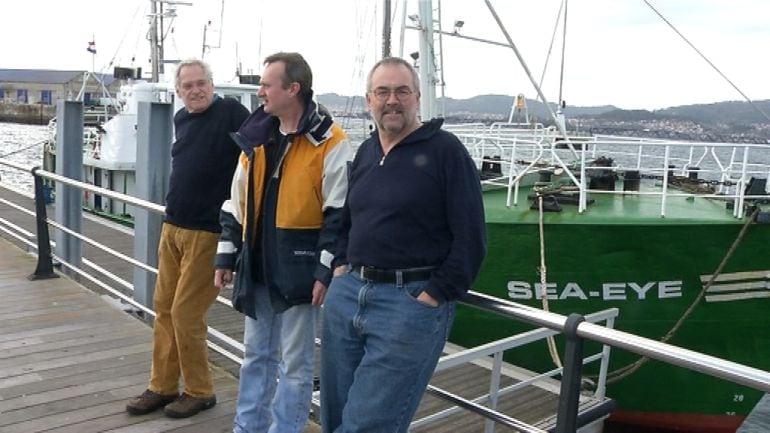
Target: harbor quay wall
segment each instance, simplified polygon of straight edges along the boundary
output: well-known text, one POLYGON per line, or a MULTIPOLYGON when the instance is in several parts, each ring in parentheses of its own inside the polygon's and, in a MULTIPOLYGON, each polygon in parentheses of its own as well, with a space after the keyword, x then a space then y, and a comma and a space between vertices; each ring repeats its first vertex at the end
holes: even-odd
POLYGON ((32 104, 24 104, 0 102, 0 122, 7 122, 27 124, 47 124, 56 114, 56 105, 32 104))

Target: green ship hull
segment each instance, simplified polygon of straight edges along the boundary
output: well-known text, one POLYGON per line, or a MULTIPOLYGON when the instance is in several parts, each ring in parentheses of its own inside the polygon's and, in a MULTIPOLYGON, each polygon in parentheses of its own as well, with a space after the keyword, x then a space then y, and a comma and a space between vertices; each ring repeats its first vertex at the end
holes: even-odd
MULTIPOLYGON (((734 217, 724 201, 701 198, 671 197, 666 204, 666 217, 661 217, 661 197, 637 195, 591 195, 596 201, 580 215, 575 206, 562 205, 562 212, 543 212, 548 310, 563 314, 578 313, 585 314, 613 307, 620 309, 614 328, 657 340, 671 331, 677 321, 687 315, 668 343, 764 370, 770 370, 770 289, 770 225, 751 224, 716 281, 696 306, 686 314, 739 235, 745 221, 734 217)), ((656 361, 649 361, 627 376, 613 378, 612 372, 636 361, 640 356, 613 348, 608 378, 607 395, 617 401, 619 410, 612 416, 617 419, 644 418, 647 425, 673 423, 681 431, 733 431, 754 408, 762 392, 656 361)), ((530 208, 526 196, 530 189, 522 187, 518 206, 505 207, 505 189, 484 191, 489 251, 473 290, 541 308, 539 210, 530 208)), ((461 306, 458 312, 451 339, 469 347, 533 328, 527 325, 461 306)), ((541 373, 555 367, 544 341, 505 354, 509 362, 541 373)), ((586 376, 597 374, 598 364, 586 366, 586 376)))

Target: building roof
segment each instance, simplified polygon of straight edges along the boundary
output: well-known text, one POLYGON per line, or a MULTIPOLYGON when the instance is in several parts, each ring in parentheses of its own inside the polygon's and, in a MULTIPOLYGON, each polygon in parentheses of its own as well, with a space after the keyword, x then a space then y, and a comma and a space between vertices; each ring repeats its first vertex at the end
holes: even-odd
MULTIPOLYGON (((0 69, 0 82, 22 82, 48 84, 64 84, 83 75, 86 71, 75 71, 71 70, 67 71, 38 69, 0 69)), ((103 81, 105 86, 111 85, 114 80, 114 76, 107 74, 94 74, 103 81)))

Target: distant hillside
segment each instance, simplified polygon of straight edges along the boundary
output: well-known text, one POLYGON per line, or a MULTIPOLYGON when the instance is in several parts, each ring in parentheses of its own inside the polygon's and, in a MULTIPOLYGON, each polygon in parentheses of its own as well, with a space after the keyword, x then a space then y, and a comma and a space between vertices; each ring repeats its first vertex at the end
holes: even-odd
POLYGON ((345 96, 334 93, 328 93, 324 94, 320 94, 316 96, 318 101, 325 106, 333 111, 342 112, 358 113, 366 111, 366 103, 364 97, 360 96, 345 96))
MULTIPOLYGON (((599 120, 624 121, 660 120, 671 119, 707 124, 727 124, 737 126, 745 126, 755 124, 766 124, 770 123, 758 110, 746 102, 734 101, 716 103, 687 105, 652 111, 640 110, 625 110, 617 109, 590 115, 583 114, 574 117, 589 117, 599 120)), ((755 101, 754 104, 770 115, 770 100, 755 101)))
MULTIPOLYGON (((444 103, 447 116, 466 114, 477 114, 484 118, 495 116, 503 119, 507 119, 514 101, 514 97, 506 95, 480 95, 467 99, 439 98, 439 104, 444 103)), ((345 96, 334 93, 316 95, 317 99, 324 105, 337 112, 357 113, 366 110, 365 98, 361 96, 345 96)), ((572 117, 585 115, 592 116, 618 109, 615 106, 607 106, 583 107, 567 107, 565 111, 568 116, 572 117)), ((530 116, 534 116, 540 119, 547 119, 549 115, 545 105, 535 100, 528 99, 527 104, 530 116)), ((557 108, 555 104, 551 104, 553 111, 557 108)))
POLYGON ((658 120, 669 117, 669 116, 660 112, 653 112, 645 110, 632 110, 614 109, 609 111, 596 113, 597 114, 585 114, 574 117, 581 117, 585 118, 587 117, 611 121, 651 121, 658 120))
MULTIPOLYGON (((770 124, 758 111, 747 102, 728 101, 710 104, 687 105, 652 111, 642 110, 623 110, 610 105, 588 107, 568 106, 564 109, 567 119, 591 119, 598 122, 651 122, 671 120, 692 122, 702 125, 725 125, 736 128, 749 128, 757 124, 770 124)), ((465 99, 444 98, 445 111, 448 118, 473 119, 486 121, 507 120, 514 100, 514 96, 488 94, 465 99)), ((319 101, 336 113, 354 113, 360 115, 366 112, 365 99, 361 96, 351 97, 330 93, 318 95, 319 101)), ((527 99, 527 105, 530 116, 542 122, 548 123, 549 115, 545 105, 535 100, 527 99)), ((761 109, 770 115, 770 100, 754 101, 761 109)), ((552 110, 556 111, 557 105, 551 104, 552 110)))
MULTIPOLYGON (((710 122, 714 123, 721 122, 738 125, 744 125, 758 123, 770 123, 756 108, 752 107, 749 103, 740 101, 728 101, 710 104, 701 104, 673 107, 655 112, 663 114, 701 122, 710 122)), ((754 101, 754 104, 770 116, 770 100, 754 101)))
MULTIPOLYGON (((583 129, 595 133, 632 136, 651 136, 664 139, 691 140, 722 142, 770 143, 770 120, 766 119, 757 109, 746 102, 729 101, 719 103, 682 106, 653 111, 639 110, 614 110, 592 115, 575 116, 567 119, 579 123, 583 129)), ((756 106, 770 114, 770 101, 755 101, 756 106)))

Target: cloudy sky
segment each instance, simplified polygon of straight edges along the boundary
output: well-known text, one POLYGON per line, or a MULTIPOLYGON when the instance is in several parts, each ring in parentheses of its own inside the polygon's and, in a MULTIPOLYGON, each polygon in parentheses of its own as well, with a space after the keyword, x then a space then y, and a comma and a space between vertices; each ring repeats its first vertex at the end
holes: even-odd
MULTIPOLYGON (((568 105, 614 105, 624 108, 655 109, 678 105, 743 99, 741 95, 656 15, 647 3, 651 4, 715 64, 740 89, 754 100, 770 99, 767 67, 770 50, 770 0, 592 0, 569 2, 562 94, 568 105)), ((262 57, 277 51, 301 51, 314 69, 317 93, 364 94, 364 75, 379 54, 381 17, 380 1, 370 0, 184 0, 193 6, 180 5, 166 42, 166 59, 201 57, 204 25, 212 21, 206 36, 210 45, 218 45, 204 55, 215 71, 215 80, 232 80, 238 63, 244 72, 260 73, 262 57)), ((92 69, 110 72, 113 65, 140 66, 148 70, 147 16, 150 0, 28 0, 4 2, 0 52, 0 68, 92 69), (85 49, 93 37, 98 52, 94 59, 85 49)), ((447 37, 443 38, 445 94, 450 97, 465 98, 480 94, 537 95, 511 49, 447 37)), ((542 86, 550 101, 558 100, 561 62, 561 33, 548 58, 547 53, 562 0, 490 0, 538 82, 549 59, 542 86)), ((484 0, 442 0, 441 23, 450 32, 456 19, 464 21, 462 35, 497 41, 505 41, 484 0)), ((394 52, 398 54, 403 0, 395 0, 394 52)), ((405 30, 403 55, 417 50, 417 32, 405 30)), ((417 0, 408 0, 407 16, 417 12, 417 0)))

